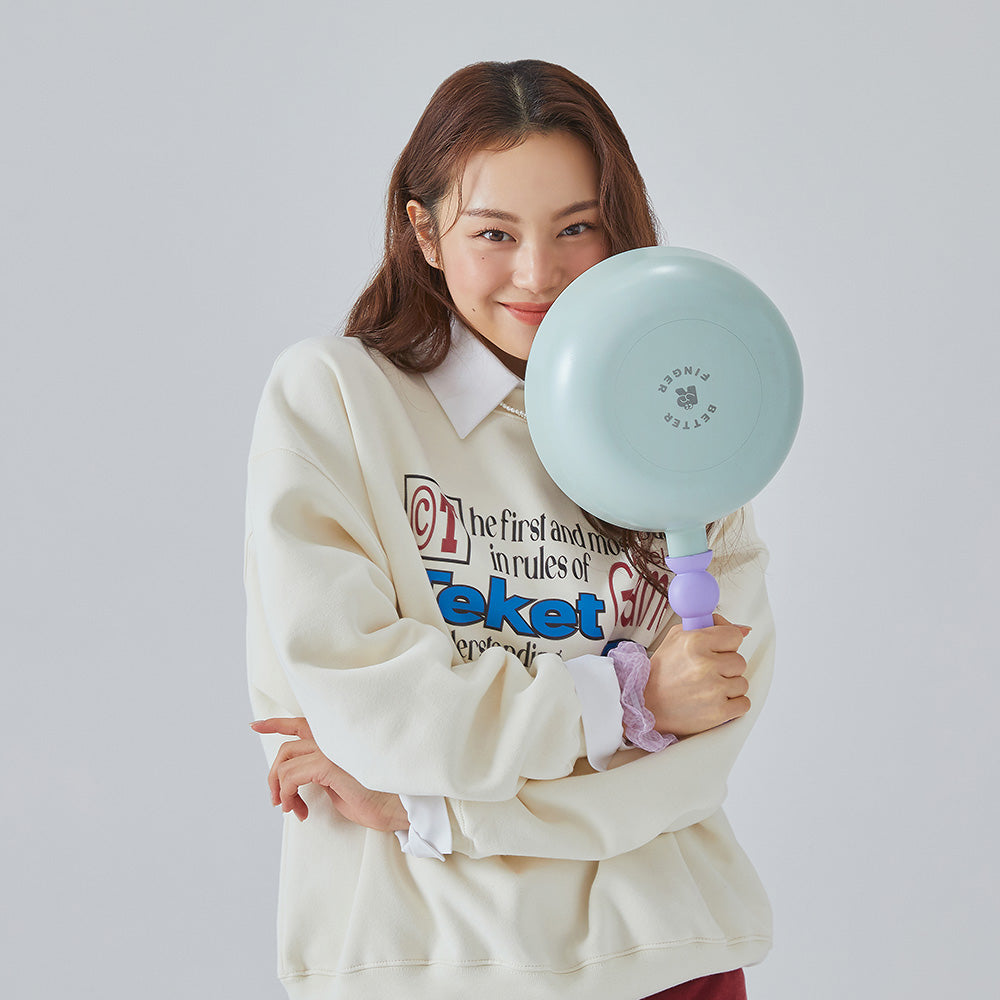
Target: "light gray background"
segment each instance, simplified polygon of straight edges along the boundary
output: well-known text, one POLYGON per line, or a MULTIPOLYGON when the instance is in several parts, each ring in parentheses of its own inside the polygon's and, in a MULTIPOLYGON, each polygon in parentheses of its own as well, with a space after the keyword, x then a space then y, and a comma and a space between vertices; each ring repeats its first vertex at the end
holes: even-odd
POLYGON ((273 358, 285 344, 337 327, 380 251, 383 192, 393 162, 436 84, 457 67, 479 59, 544 58, 567 65, 596 85, 620 118, 672 244, 704 249, 738 265, 772 295, 798 337, 807 381, 802 431, 786 467, 758 503, 759 524, 773 552, 770 586, 781 637, 772 698, 731 781, 730 817, 773 895, 776 948, 748 978, 755 1000, 987 995, 995 962, 998 690, 996 652, 998 268, 997 5, 971 2, 608 2, 405 3, 4 1, 0 77, 3 104, 2 279, 4 787, 2 992, 12 997, 276 998, 274 921, 280 818, 270 807, 244 683, 242 565, 244 465, 256 400, 273 358))

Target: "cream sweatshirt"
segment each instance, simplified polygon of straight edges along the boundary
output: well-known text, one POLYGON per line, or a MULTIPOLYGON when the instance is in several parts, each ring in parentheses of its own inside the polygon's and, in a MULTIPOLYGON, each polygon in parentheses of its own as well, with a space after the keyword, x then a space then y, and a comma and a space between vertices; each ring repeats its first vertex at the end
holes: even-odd
MULTIPOLYGON (((354 340, 326 336, 298 343, 281 354, 262 393, 249 459, 245 572, 250 690, 255 717, 305 715, 323 752, 367 786, 432 805, 446 828, 444 862, 403 852, 394 836, 353 826, 308 787, 309 820, 285 819, 278 911, 279 975, 292 998, 571 997, 631 1000, 701 975, 759 962, 770 945, 770 914, 766 895, 720 810, 730 769, 761 707, 772 673, 773 633, 763 580, 766 555, 749 515, 722 533, 720 613, 754 628, 743 646, 753 708, 747 716, 652 754, 606 745, 616 709, 606 675, 580 680, 579 662, 597 663, 607 642, 626 637, 653 649, 676 619, 663 599, 552 483, 534 453, 523 418, 498 404, 523 409, 522 386, 482 344, 455 323, 455 344, 444 365, 427 376, 402 373, 354 340)), ((283 738, 264 737, 269 760, 283 738)))

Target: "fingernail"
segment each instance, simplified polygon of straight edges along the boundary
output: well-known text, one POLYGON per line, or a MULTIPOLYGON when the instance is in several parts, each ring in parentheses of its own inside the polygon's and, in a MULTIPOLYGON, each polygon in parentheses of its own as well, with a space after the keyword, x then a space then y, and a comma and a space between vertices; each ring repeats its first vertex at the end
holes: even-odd
POLYGON ((743 634, 748 634, 751 630, 752 632, 752 626, 742 625, 741 624, 740 629, 745 633, 743 634))
POLYGON ((258 723, 255 721, 249 723, 250 728, 253 729, 258 723))

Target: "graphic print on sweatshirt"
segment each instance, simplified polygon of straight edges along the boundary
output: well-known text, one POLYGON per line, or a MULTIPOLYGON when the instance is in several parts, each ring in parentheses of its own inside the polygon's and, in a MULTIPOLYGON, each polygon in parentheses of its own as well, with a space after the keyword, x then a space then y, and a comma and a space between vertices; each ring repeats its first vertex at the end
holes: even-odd
POLYGON ((588 524, 540 511, 526 515, 502 504, 491 510, 444 491, 435 479, 416 474, 404 476, 404 501, 407 517, 443 617, 462 657, 472 660, 488 647, 501 644, 528 666, 540 650, 566 655, 600 651, 612 639, 625 637, 647 645, 660 630, 671 613, 666 598, 638 574, 617 543, 588 524))

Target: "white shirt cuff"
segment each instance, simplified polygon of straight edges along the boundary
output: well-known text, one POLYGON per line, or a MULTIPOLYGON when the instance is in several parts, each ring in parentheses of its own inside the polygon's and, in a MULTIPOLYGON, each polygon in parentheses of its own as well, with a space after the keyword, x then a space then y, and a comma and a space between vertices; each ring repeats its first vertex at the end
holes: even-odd
POLYGON ((586 654, 566 661, 566 665, 571 675, 582 709, 582 717, 588 760, 595 770, 604 771, 616 751, 623 747, 623 715, 621 703, 621 694, 613 663, 609 657, 586 654))
POLYGON ((444 855, 452 853, 452 833, 444 797, 438 796, 414 796, 401 794, 400 799, 407 813, 410 824, 409 831, 395 831, 403 852, 418 858, 435 858, 440 861, 445 861, 444 855))

